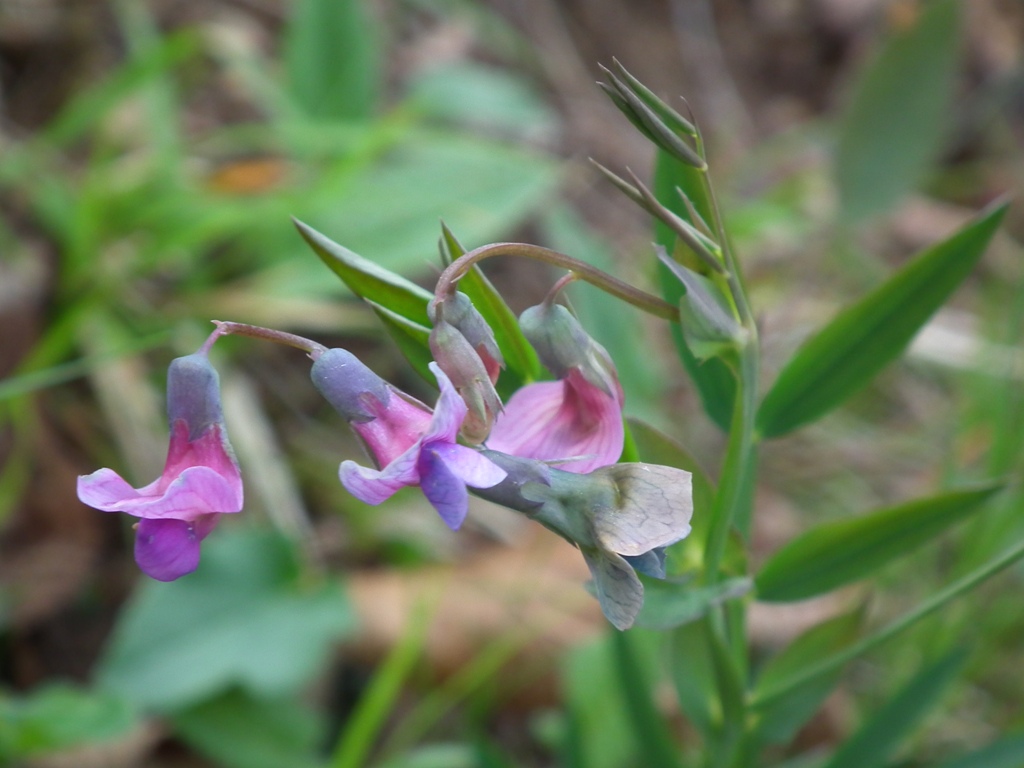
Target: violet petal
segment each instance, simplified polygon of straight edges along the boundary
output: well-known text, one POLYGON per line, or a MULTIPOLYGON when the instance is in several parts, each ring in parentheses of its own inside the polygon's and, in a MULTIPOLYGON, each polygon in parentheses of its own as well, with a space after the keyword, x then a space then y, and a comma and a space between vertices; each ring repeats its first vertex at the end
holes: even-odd
POLYGON ((135 559, 141 570, 154 579, 165 582, 172 581, 197 569, 200 557, 200 537, 194 524, 182 520, 168 519, 156 520, 144 519, 138 524, 135 547, 135 559))

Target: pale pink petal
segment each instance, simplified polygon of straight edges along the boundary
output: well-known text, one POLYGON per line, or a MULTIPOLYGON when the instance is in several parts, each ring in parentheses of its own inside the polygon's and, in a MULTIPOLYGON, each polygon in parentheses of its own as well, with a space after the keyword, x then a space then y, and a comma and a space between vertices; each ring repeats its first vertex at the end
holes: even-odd
POLYGON ((181 520, 169 519, 160 520, 143 520, 139 523, 136 535, 135 558, 140 569, 149 576, 160 581, 172 581, 195 570, 199 563, 201 534, 196 530, 196 524, 181 520))
POLYGON ((502 414, 498 417, 487 443, 489 449, 521 457, 556 462, 559 469, 577 473, 585 473, 614 463, 620 458, 624 440, 620 399, 609 396, 584 380, 574 372, 567 379, 556 382, 541 382, 528 385, 517 391, 507 403, 502 414))
POLYGON ((389 498, 401 488, 417 484, 420 480, 416 464, 421 446, 417 443, 382 470, 364 467, 351 460, 343 461, 339 469, 339 476, 343 485, 352 495, 368 504, 377 505, 389 498))
POLYGON ((122 511, 122 504, 129 500, 139 498, 141 494, 130 485, 114 471, 108 468, 102 468, 86 476, 79 476, 77 482, 77 496, 85 504, 101 511, 111 512, 122 511))
POLYGON ((436 448, 445 448, 447 444, 439 443, 426 447, 421 451, 418 464, 421 478, 420 485, 425 496, 435 508, 448 527, 455 531, 460 527, 468 512, 468 494, 465 483, 452 472, 452 467, 448 464, 436 448))
POLYGON ((475 488, 489 488, 501 482, 507 476, 507 472, 475 450, 464 446, 452 443, 434 443, 424 447, 424 451, 431 450, 442 459, 451 473, 465 484, 475 488))
POLYGON ((421 440, 424 444, 440 440, 447 442, 454 443, 467 413, 468 409, 462 398, 455 389, 450 380, 436 363, 431 362, 429 367, 437 379, 440 389, 440 394, 436 403, 432 420, 421 440))

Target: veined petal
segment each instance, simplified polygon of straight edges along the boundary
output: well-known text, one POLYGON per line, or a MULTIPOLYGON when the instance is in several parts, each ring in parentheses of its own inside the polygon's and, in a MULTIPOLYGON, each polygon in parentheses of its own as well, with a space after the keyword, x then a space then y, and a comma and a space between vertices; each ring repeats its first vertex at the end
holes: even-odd
POLYGON ((150 520, 145 518, 138 524, 135 547, 135 559, 141 570, 152 578, 161 581, 172 581, 195 570, 199 563, 201 536, 194 523, 173 519, 150 520))
POLYGON ((468 408, 448 377, 436 363, 432 362, 429 366, 437 379, 440 388, 440 392, 430 424, 421 439, 424 444, 440 440, 454 444, 462 423, 466 416, 468 408))
POLYGON ((449 471, 467 485, 476 488, 489 488, 501 482, 507 476, 507 472, 485 457, 480 452, 468 447, 453 443, 433 443, 423 447, 423 451, 431 450, 443 460, 449 471))
POLYGON ((465 483, 453 472, 436 448, 445 446, 426 446, 419 456, 420 485, 424 494, 435 508, 445 523, 454 531, 460 527, 468 512, 468 494, 465 483))
POLYGON ((604 615, 620 631, 631 627, 643 604, 643 587, 632 567, 620 555, 595 549, 580 549, 591 573, 595 590, 604 615))

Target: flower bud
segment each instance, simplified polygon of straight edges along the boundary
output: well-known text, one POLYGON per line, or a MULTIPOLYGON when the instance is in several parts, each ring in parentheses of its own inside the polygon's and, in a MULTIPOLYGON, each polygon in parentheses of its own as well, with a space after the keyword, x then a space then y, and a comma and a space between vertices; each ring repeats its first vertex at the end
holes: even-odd
POLYGON ((504 365, 504 361, 492 330, 466 294, 458 292, 440 302, 436 298, 428 306, 428 315, 432 323, 436 325, 441 318, 460 332, 480 357, 492 383, 496 383, 500 370, 504 365))
POLYGON ((468 412, 460 433, 468 441, 477 445, 487 438, 495 419, 502 408, 500 398, 492 385, 497 375, 496 361, 488 355, 495 373, 493 378, 488 369, 488 364, 464 333, 448 321, 446 312, 437 304, 434 323, 429 340, 430 348, 435 360, 467 405, 468 412))

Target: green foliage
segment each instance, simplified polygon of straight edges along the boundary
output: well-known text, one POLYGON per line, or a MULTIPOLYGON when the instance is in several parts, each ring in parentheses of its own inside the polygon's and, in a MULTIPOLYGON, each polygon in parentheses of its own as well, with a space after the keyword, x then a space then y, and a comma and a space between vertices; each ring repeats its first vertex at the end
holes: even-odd
POLYGON ((353 614, 339 582, 310 583, 302 571, 295 552, 281 537, 255 531, 228 531, 226 526, 204 544, 202 564, 193 575, 172 583, 142 582, 123 614, 97 671, 97 684, 140 707, 165 712, 196 704, 235 685, 258 697, 279 696, 297 691, 321 668, 332 645, 355 629, 353 614))
POLYGON ((879 708, 836 752, 826 764, 825 768, 879 768, 888 764, 891 756, 902 743, 941 700, 941 695, 953 681, 965 662, 967 654, 959 649, 933 662, 924 666, 888 701, 879 708))
POLYGON ((27 696, 17 697, 0 693, 0 764, 21 764, 24 760, 41 755, 110 743, 125 737, 142 723, 136 708, 122 698, 112 693, 79 689, 65 684, 51 684, 35 690, 27 696))
POLYGON ((1024 734, 1017 734, 1006 736, 974 752, 941 763, 937 768, 1017 768, 1024 763, 1024 734))
POLYGON ((369 10, 363 0, 300 0, 292 5, 292 16, 286 28, 285 55, 289 87, 295 101, 307 115, 315 119, 346 120, 369 119, 379 99, 380 53, 376 30, 369 17, 369 10))
POLYGON ((960 51, 960 3, 956 0, 933 0, 925 5, 914 25, 890 37, 862 74, 841 123, 836 160, 836 174, 841 200, 842 215, 851 221, 888 210, 905 194, 915 188, 933 165, 953 122, 950 118, 960 51))
POLYGON ((761 404, 757 418, 758 431, 765 437, 780 436, 825 414, 867 383, 902 352, 919 330, 968 275, 983 253, 1006 212, 1007 204, 1001 204, 984 213, 946 240, 925 250, 883 284, 854 304, 846 308, 808 341, 785 366, 761 404))
MULTIPOLYGON (((761 690, 769 690, 796 674, 810 663, 833 654, 851 643, 859 634, 864 618, 864 610, 858 609, 830 619, 812 628, 796 639, 780 653, 768 661, 758 675, 754 691, 755 699, 761 690)), ((774 744, 787 744, 815 712, 839 682, 843 669, 839 667, 794 688, 790 692, 755 711, 756 719, 752 736, 755 742, 774 744)))
POLYGON ((276 699, 258 699, 239 689, 231 689, 218 696, 174 713, 172 723, 176 735, 226 768, 279 768, 286 765, 290 768, 312 768, 323 765, 318 753, 324 730, 322 720, 314 711, 290 698, 276 699))
POLYGON ((756 577, 758 599, 770 602, 798 600, 818 595, 872 575, 885 565, 911 552, 977 511, 996 493, 1002 489, 1003 484, 990 484, 976 489, 951 492, 876 511, 851 519, 822 524, 803 533, 770 558, 756 577))

